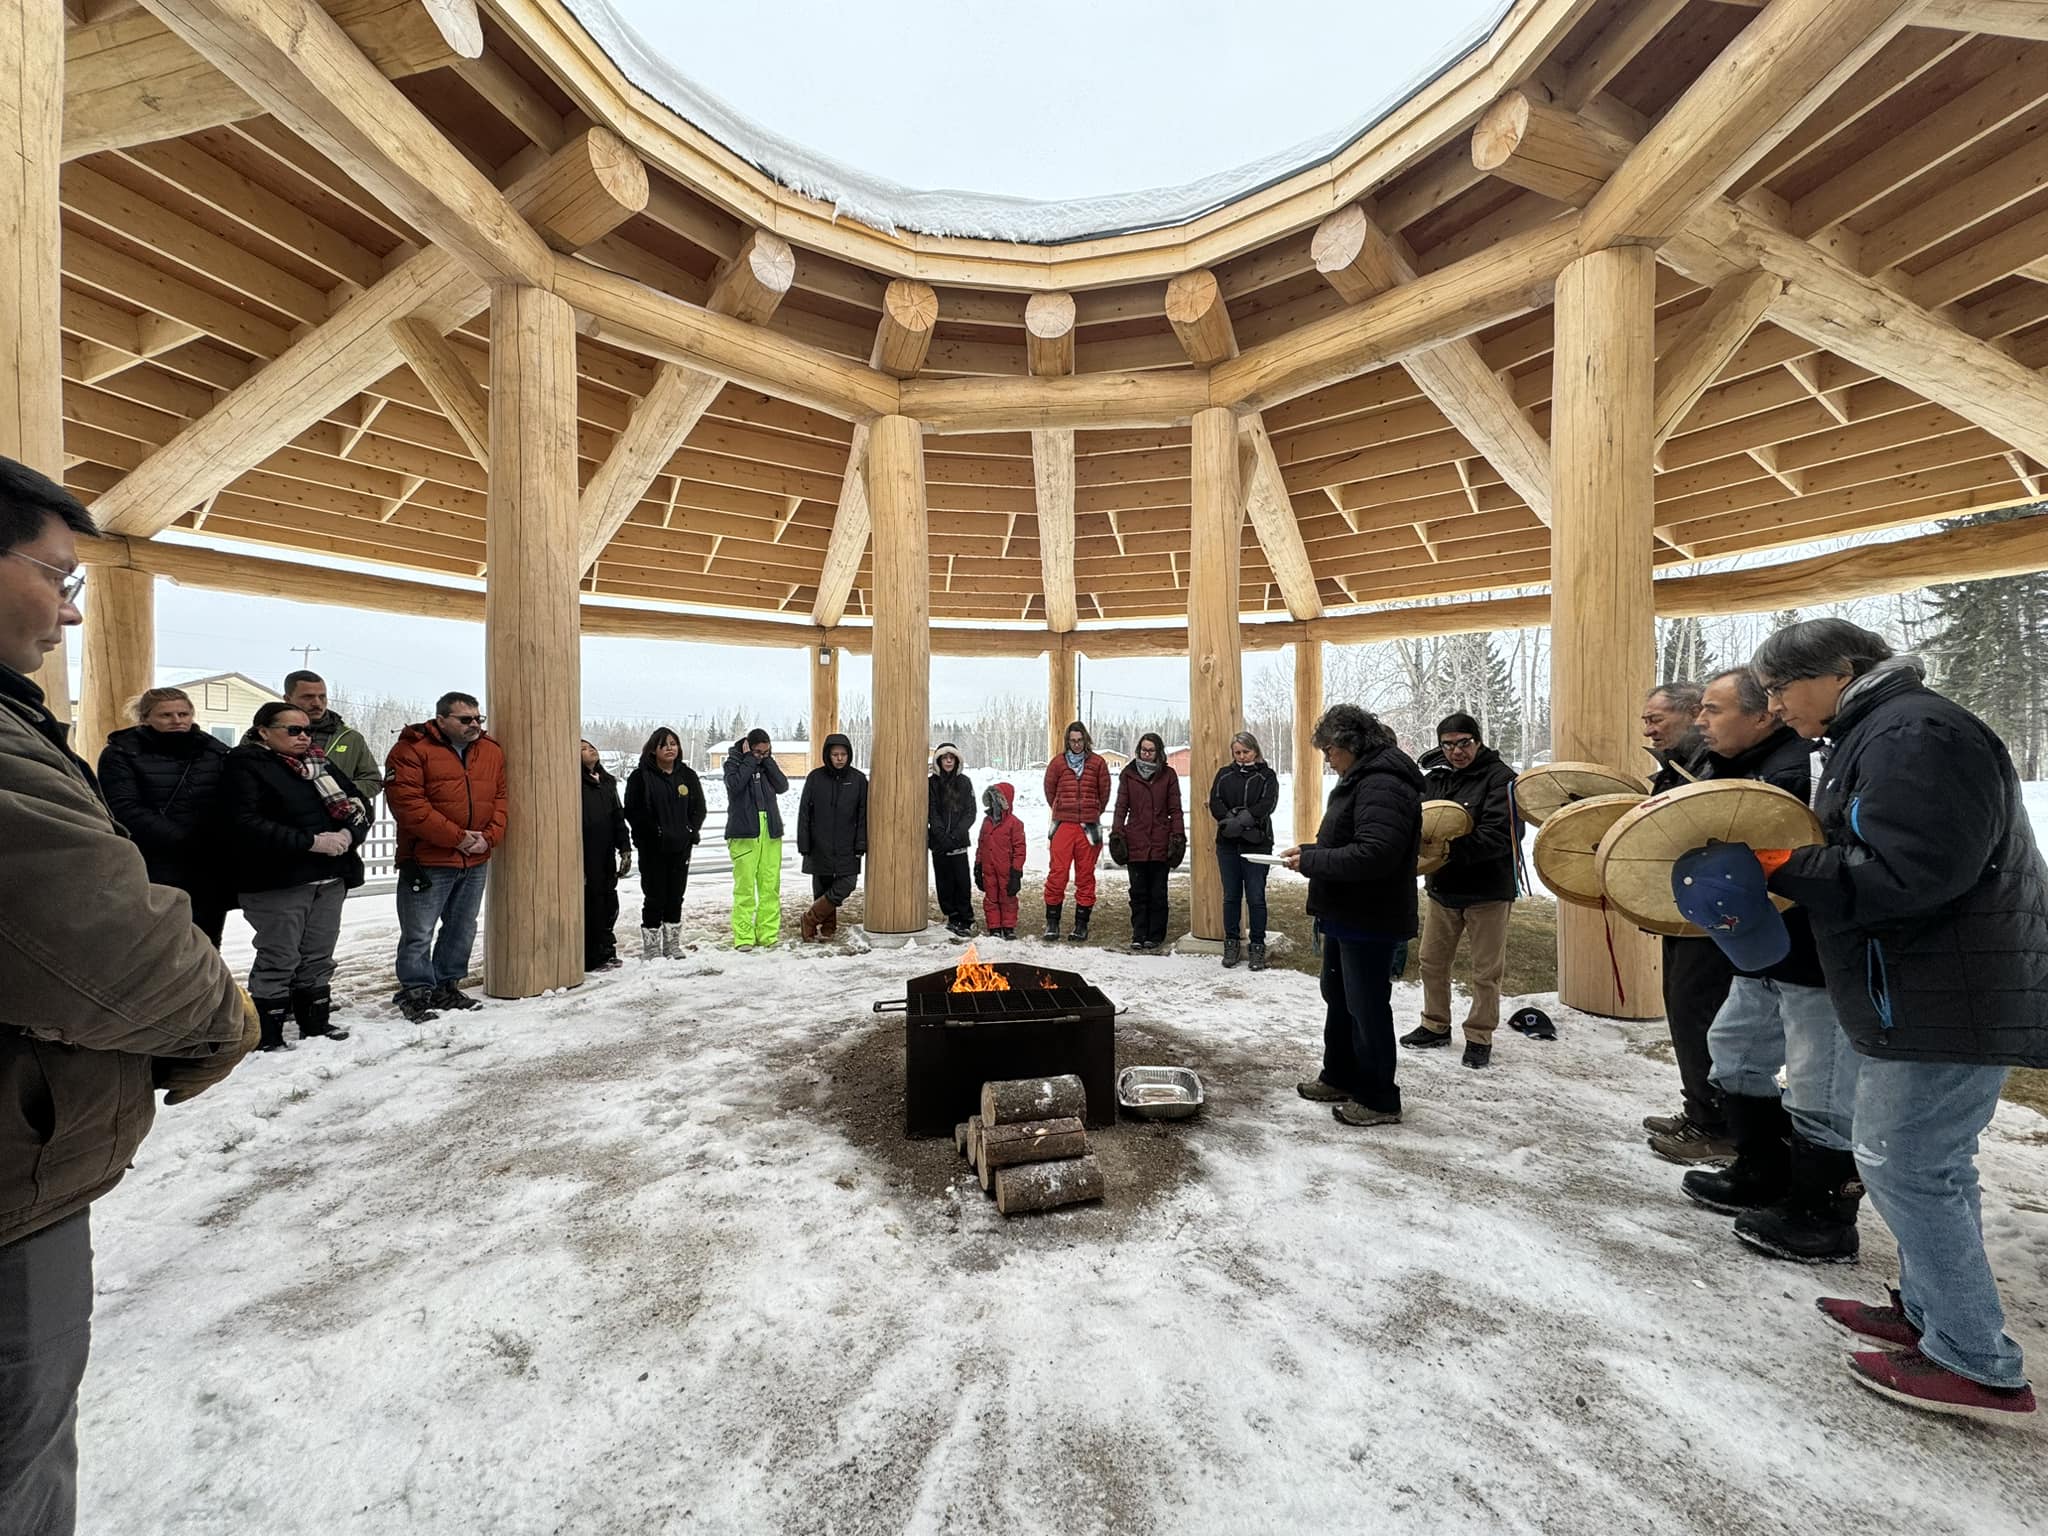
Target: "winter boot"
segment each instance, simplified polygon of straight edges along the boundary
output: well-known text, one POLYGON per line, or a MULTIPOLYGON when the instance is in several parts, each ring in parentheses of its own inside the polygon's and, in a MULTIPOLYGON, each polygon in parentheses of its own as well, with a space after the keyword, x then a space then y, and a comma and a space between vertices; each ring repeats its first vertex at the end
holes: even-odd
POLYGON ((1092 911, 1092 906, 1077 905, 1074 926, 1069 941, 1080 943, 1087 939, 1092 911))
POLYGON ((1742 1214, 1735 1224, 1735 1235, 1747 1245, 1770 1256, 1802 1263, 1852 1263, 1859 1257, 1858 1211, 1864 1187, 1852 1151, 1823 1148, 1795 1134, 1790 1143, 1791 1169, 1789 1193, 1774 1205, 1742 1214))
POLYGON ((1235 968, 1241 961, 1241 949, 1240 940, 1235 937, 1227 936, 1222 940, 1223 946, 1221 963, 1224 968, 1235 968))
POLYGON ((1682 1120, 1679 1129, 1669 1134, 1652 1134, 1647 1139, 1650 1149, 1666 1161, 1685 1165, 1702 1164, 1726 1164, 1736 1156, 1736 1146, 1727 1131, 1714 1131, 1689 1120, 1682 1120))
POLYGON ((1013 927, 1006 926, 1001 931, 1001 935, 1004 939, 1012 941, 1016 940, 1017 936, 1017 930, 1013 927))
POLYGON ((1714 1211, 1738 1216, 1767 1207, 1785 1198, 1791 1179, 1790 1122, 1779 1097, 1731 1094, 1725 1097, 1725 1109, 1736 1154, 1735 1163, 1724 1169, 1694 1169, 1683 1176, 1682 1189, 1695 1203, 1714 1211))
POLYGON ((1064 903, 1046 905, 1046 927, 1042 936, 1045 942, 1057 942, 1061 936, 1060 930, 1064 912, 1064 903))
POLYGON ((1491 1042, 1467 1041, 1462 1056, 1462 1065, 1467 1068, 1484 1069, 1490 1065, 1491 1042))
POLYGON ((432 989, 423 987, 405 989, 398 993, 395 1002, 401 1014, 408 1022, 421 1023, 437 1019, 440 1015, 433 1009, 432 989))
POLYGON ((260 1034, 258 1049, 265 1052, 295 1049, 283 1036, 284 1025, 293 1012, 291 998, 279 999, 254 999, 259 1018, 260 1034))
POLYGON ((661 948, 661 928, 657 926, 641 928, 642 946, 642 961, 650 961, 660 956, 661 948))
POLYGON ((1248 969, 1254 972, 1261 972, 1267 968, 1266 947, 1264 941, 1255 939, 1248 944, 1248 969))
POLYGON ((430 998, 431 1006, 442 1011, 465 1011, 480 1008, 484 1005, 477 999, 465 994, 455 982, 443 982, 434 988, 430 998))
POLYGON ((1420 1049, 1443 1047, 1451 1043, 1452 1035, 1449 1029, 1438 1031, 1426 1024, 1419 1024, 1417 1028, 1399 1038, 1398 1044, 1404 1047, 1420 1049))
POLYGON ((664 922, 660 928, 661 954, 663 958, 674 959, 681 959, 684 953, 681 935, 680 924, 664 922))
POLYGON ((1329 1083, 1319 1077, 1301 1081, 1296 1084, 1296 1091, 1299 1096, 1313 1102, 1340 1103, 1348 1101, 1350 1096, 1346 1091, 1329 1083))
POLYGON ((316 989, 296 990, 291 994, 292 1009, 301 1040, 322 1037, 337 1040, 346 1040, 351 1032, 346 1028, 336 1028, 331 1025, 332 998, 330 987, 322 986, 316 989))
POLYGON ((801 914, 799 924, 801 937, 804 942, 815 942, 819 940, 823 920, 830 910, 832 904, 823 897, 819 897, 801 914))
POLYGON ((829 940, 835 937, 838 931, 838 907, 827 901, 826 910, 820 920, 819 931, 822 938, 829 940))

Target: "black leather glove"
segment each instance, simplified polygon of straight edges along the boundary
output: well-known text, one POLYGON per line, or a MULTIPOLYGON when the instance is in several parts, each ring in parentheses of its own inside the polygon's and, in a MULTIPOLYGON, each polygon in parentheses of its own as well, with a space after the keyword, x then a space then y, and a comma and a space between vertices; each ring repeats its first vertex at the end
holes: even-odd
POLYGON ((1167 853, 1168 868, 1178 868, 1185 857, 1187 843, 1184 833, 1176 831, 1170 835, 1167 853))
POLYGON ((1109 852, 1114 862, 1121 867, 1127 865, 1129 860, 1127 839, 1121 831, 1111 830, 1108 841, 1109 852))
POLYGON ((1007 882, 1007 893, 1012 899, 1020 893, 1023 881, 1023 873, 1021 869, 1015 869, 1010 872, 1007 882))

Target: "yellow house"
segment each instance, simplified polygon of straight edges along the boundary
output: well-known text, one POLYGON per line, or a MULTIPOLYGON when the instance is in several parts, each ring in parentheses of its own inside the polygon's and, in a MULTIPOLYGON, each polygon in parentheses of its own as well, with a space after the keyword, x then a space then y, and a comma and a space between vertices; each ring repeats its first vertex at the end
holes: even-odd
POLYGON ((165 685, 183 689, 193 701, 196 726, 230 745, 237 743, 252 723, 256 710, 264 703, 281 700, 281 696, 237 671, 186 680, 176 680, 165 685))

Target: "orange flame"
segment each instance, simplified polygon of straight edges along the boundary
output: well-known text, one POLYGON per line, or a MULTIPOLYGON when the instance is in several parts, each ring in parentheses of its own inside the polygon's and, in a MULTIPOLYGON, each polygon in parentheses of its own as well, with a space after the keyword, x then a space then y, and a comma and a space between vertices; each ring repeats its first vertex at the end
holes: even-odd
POLYGON ((1001 991, 1010 991, 1010 982, 991 965, 980 961, 976 947, 970 944, 956 970, 955 978, 948 991, 955 993, 1001 991))

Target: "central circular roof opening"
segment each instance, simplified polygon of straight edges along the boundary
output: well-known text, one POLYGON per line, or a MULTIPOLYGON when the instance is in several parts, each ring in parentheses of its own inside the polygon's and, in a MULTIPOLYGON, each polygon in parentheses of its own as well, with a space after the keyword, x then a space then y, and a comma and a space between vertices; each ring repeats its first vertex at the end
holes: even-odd
POLYGON ((1503 0, 1438 0, 1430 6, 1330 5, 1327 0, 1274 0, 1253 9, 1206 0, 1143 0, 1104 7, 1084 0, 1051 0, 1023 10, 966 0, 857 7, 824 0, 795 0, 771 13, 652 0, 564 0, 603 49, 636 84, 776 179, 880 228, 1047 243, 1180 222, 1330 157, 1444 67, 1482 41, 1507 11, 1503 0))

